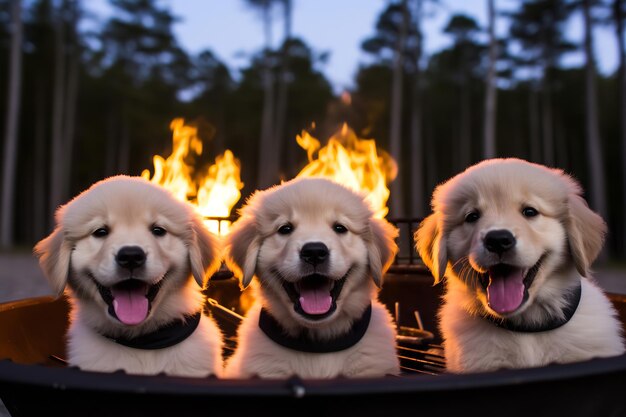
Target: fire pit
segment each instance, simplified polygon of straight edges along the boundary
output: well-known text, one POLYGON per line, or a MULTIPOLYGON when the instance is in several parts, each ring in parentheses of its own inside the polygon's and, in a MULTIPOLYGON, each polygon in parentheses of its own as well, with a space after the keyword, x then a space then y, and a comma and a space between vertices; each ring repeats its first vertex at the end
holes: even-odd
MULTIPOLYGON (((626 403, 623 398, 626 381, 626 355, 565 365, 553 365, 541 368, 463 375, 443 374, 444 364, 436 320, 442 288, 434 285, 429 271, 420 264, 410 245, 405 245, 392 269, 386 276, 380 298, 396 317, 400 332, 397 348, 403 371, 402 376, 363 379, 305 380, 294 378, 286 380, 228 380, 128 375, 122 372, 104 373, 85 372, 64 365, 64 333, 67 327, 68 304, 66 299, 38 298, 0 305, 0 395, 13 417, 46 415, 83 416, 120 416, 169 415, 184 416, 229 414, 327 416, 433 414, 439 415, 524 416, 532 415, 615 416, 626 415, 626 403)), ((235 344, 235 331, 246 305, 246 297, 241 297, 236 280, 224 271, 213 278, 207 293, 207 306, 226 335, 225 355, 229 355, 235 344)), ((415 218, 395 221, 403 234, 410 234, 418 222, 415 218)), ((612 294, 611 298, 626 324, 626 297, 612 294)))
MULTIPOLYGON (((435 333, 434 338, 420 343, 398 343, 398 354, 402 362, 403 376, 368 379, 303 380, 296 378, 274 381, 256 379, 244 380, 227 380, 127 375, 121 372, 111 374, 87 372, 67 367, 56 358, 64 358, 63 333, 67 325, 67 303, 65 299, 38 298, 0 306, 0 359, 0 396, 13 416, 38 416, 46 414, 72 416, 214 415, 218 413, 261 415, 277 415, 297 413, 316 416, 379 415, 414 413, 435 413, 439 415, 502 415, 504 409, 507 416, 538 415, 624 415, 626 404, 623 399, 626 377, 626 356, 541 368, 468 375, 441 375, 442 363, 434 319, 440 288, 431 286, 431 278, 425 270, 415 268, 411 273, 387 275, 381 298, 392 309, 399 302, 400 325, 406 316, 408 325, 413 326, 409 318, 415 309, 419 310, 425 327, 435 333)), ((238 320, 228 307, 209 303, 209 307, 229 338, 227 345, 232 345, 232 336, 238 320)), ((227 298, 238 291, 232 278, 215 282, 208 296, 227 298)), ((622 314, 626 314, 626 298, 612 297, 622 314)), ((233 308, 237 308, 238 299, 232 297, 233 308)))
MULTIPOLYGON (((287 380, 230 380, 128 375, 123 372, 107 373, 85 372, 65 365, 65 336, 69 307, 66 299, 38 298, 0 305, 0 396, 13 417, 51 415, 76 416, 176 416, 235 415, 360 416, 448 415, 515 416, 559 415, 576 416, 626 416, 626 401, 622 398, 626 387, 626 355, 571 364, 466 375, 444 374, 445 363, 436 321, 442 287, 433 285, 433 279, 415 251, 412 237, 420 219, 390 219, 400 230, 398 241, 400 251, 386 276, 380 298, 395 317, 398 330, 397 351, 403 375, 362 379, 304 380, 295 377, 287 380)), ((194 130, 177 118, 171 123, 174 134, 172 154, 167 158, 154 156, 154 174, 144 170, 144 177, 169 189, 180 199, 192 202, 206 218, 207 225, 217 234, 226 234, 233 219, 230 212, 240 197, 239 163, 228 150, 202 176, 186 163, 187 156, 202 153, 202 145, 194 130)), ((298 175, 325 177, 366 192, 377 216, 383 217, 387 214, 388 183, 396 173, 395 162, 377 150, 373 140, 360 139, 346 125, 322 148, 318 140, 305 133, 297 140, 306 151, 310 162, 298 175)), ((224 356, 230 355, 236 344, 236 329, 250 302, 248 294, 241 295, 237 282, 229 271, 223 268, 213 276, 207 292, 207 308, 218 322, 226 338, 224 356)), ((626 296, 611 294, 611 298, 626 325, 626 296)))

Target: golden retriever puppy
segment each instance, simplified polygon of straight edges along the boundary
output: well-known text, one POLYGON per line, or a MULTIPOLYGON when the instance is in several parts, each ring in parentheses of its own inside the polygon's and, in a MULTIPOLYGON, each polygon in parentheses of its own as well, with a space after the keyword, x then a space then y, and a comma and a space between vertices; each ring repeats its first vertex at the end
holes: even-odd
POLYGON ((238 331, 238 348, 226 364, 225 376, 236 378, 259 376, 265 378, 283 378, 295 375, 306 378, 365 377, 400 373, 395 348, 395 329, 388 311, 376 298, 377 290, 397 250, 394 240, 398 231, 385 220, 373 218, 372 211, 361 196, 333 182, 323 179, 296 179, 253 195, 242 210, 240 219, 235 222, 227 239, 227 263, 241 278, 244 289, 256 275, 258 282, 257 302, 248 312, 238 331))
POLYGON ((35 252, 52 287, 60 294, 68 284, 72 309, 68 334, 68 362, 84 370, 109 372, 119 370, 135 374, 157 374, 163 372, 170 375, 203 377, 212 374, 220 375, 222 368, 221 351, 222 343, 220 330, 212 319, 203 315, 204 296, 201 292, 206 277, 219 265, 220 255, 216 239, 208 232, 191 205, 178 201, 166 190, 139 177, 117 176, 96 183, 56 212, 57 226, 53 233, 36 245, 35 252))
POLYGON ((610 302, 589 276, 589 269, 602 247, 606 226, 600 216, 590 210, 581 196, 582 190, 577 182, 561 171, 516 159, 494 159, 479 163, 435 189, 432 202, 433 214, 425 219, 415 236, 419 253, 438 281, 446 277, 446 292, 439 316, 448 370, 457 373, 494 370, 500 368, 536 367, 552 363, 564 363, 622 354, 624 349, 620 323, 610 302))

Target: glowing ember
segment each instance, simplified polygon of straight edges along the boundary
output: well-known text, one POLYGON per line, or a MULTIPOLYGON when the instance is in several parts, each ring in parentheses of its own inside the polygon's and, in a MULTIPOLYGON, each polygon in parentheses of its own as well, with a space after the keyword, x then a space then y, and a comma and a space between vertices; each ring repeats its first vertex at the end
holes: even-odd
POLYGON ((354 131, 344 124, 341 130, 331 137, 325 147, 320 148, 320 142, 307 132, 297 137, 298 144, 307 151, 309 162, 296 177, 321 177, 328 178, 366 195, 366 199, 371 205, 377 217, 382 218, 389 212, 386 205, 390 192, 386 185, 393 180, 397 174, 397 166, 394 160, 385 152, 376 149, 376 142, 372 139, 361 139, 357 137, 354 131), (317 159, 313 158, 317 151, 317 159))
POLYGON ((352 97, 349 91, 343 91, 341 95, 341 100, 344 105, 350 106, 352 103, 352 97))
MULTIPOLYGON (((223 155, 217 157, 214 164, 208 167, 207 171, 198 173, 186 160, 190 154, 198 156, 202 154, 202 142, 197 135, 197 128, 185 125, 183 118, 177 118, 171 122, 170 127, 173 132, 173 147, 172 154, 166 159, 158 155, 153 156, 154 174, 150 179, 150 170, 145 170, 141 173, 143 177, 168 189, 180 200, 188 201, 195 205, 200 213, 206 217, 228 217, 232 208, 237 202, 241 196, 240 191, 243 187, 240 177, 240 163, 230 150, 226 150, 223 155)), ((229 222, 221 221, 221 228, 219 220, 206 220, 206 224, 213 233, 227 234, 229 222)))

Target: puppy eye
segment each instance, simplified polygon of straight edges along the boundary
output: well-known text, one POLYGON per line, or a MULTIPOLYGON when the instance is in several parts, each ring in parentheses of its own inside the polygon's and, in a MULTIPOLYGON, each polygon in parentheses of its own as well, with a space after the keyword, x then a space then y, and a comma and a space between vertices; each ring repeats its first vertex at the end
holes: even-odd
POLYGON ((537 216, 539 213, 535 208, 531 207, 524 207, 522 211, 523 216, 529 218, 537 216))
POLYGON ((109 231, 108 227, 104 226, 106 227, 102 227, 95 230, 92 234, 93 237, 100 238, 106 237, 109 233, 109 231))
POLYGON ((348 232, 348 230, 344 225, 337 223, 335 223, 332 227, 334 231, 338 234, 343 234, 348 232))
POLYGON ((288 223, 283 225, 278 228, 277 232, 282 235, 286 235, 291 234, 294 228, 292 224, 290 223, 288 223))
POLYGON ((468 223, 474 223, 479 220, 480 216, 480 213, 477 211, 472 211, 465 216, 465 222, 468 223))
POLYGON ((152 234, 155 236, 159 237, 164 236, 167 232, 163 227, 157 226, 153 226, 151 230, 152 234))

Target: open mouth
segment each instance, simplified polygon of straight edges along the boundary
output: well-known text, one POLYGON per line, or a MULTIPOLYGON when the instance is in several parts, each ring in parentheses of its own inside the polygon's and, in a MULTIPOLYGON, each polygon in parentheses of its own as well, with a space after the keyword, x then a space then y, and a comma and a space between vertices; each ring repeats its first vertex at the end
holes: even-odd
POLYGON ((284 281, 283 286, 290 299, 294 304, 294 309, 297 313, 306 318, 312 320, 320 320, 330 316, 336 311, 337 306, 336 301, 351 270, 351 267, 346 274, 339 280, 335 280, 323 275, 315 273, 304 277, 295 283, 284 281))
POLYGON ((528 299, 528 289, 532 284, 537 274, 546 255, 547 254, 543 254, 534 266, 528 269, 523 268, 507 264, 497 264, 489 267, 488 272, 481 275, 481 283, 487 294, 488 304, 491 309, 499 314, 509 314, 514 312, 520 308, 528 299))
POLYGON ((131 278, 120 282, 110 287, 106 287, 95 281, 101 296, 108 306, 108 311, 110 315, 126 325, 137 325, 144 322, 151 310, 151 305, 161 286, 162 279, 156 284, 150 285, 140 280, 131 278))

